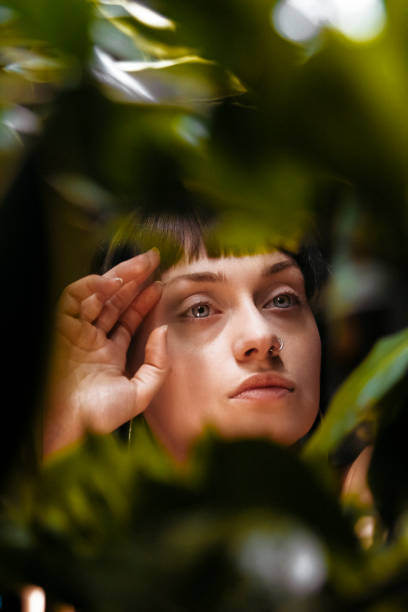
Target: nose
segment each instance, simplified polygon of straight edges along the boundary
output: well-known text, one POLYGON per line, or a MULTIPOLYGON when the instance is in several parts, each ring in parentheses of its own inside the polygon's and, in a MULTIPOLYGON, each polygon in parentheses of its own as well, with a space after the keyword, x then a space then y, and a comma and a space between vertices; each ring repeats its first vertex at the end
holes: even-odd
POLYGON ((240 362, 269 359, 273 356, 277 356, 283 347, 283 342, 272 327, 272 323, 266 319, 254 304, 245 307, 235 322, 236 328, 234 331, 233 352, 236 360, 240 362))

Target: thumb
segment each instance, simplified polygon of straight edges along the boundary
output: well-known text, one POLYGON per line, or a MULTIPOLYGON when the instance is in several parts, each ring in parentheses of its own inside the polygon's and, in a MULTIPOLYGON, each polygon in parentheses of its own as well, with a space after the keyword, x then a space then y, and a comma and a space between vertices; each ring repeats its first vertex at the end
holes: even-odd
POLYGON ((145 410, 163 383, 167 375, 169 369, 167 349, 167 324, 153 330, 148 339, 145 349, 145 359, 143 364, 136 372, 130 382, 137 387, 137 412, 139 413, 145 410))

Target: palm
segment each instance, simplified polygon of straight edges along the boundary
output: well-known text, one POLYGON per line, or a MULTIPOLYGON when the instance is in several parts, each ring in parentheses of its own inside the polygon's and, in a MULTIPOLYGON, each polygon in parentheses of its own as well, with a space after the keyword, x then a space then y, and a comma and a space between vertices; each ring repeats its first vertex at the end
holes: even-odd
MULTIPOLYGON (((116 341, 108 338, 104 332, 87 322, 82 322, 82 328, 76 342, 71 341, 61 335, 58 339, 58 357, 60 374, 59 385, 65 395, 70 397, 70 402, 86 416, 88 426, 95 431, 105 431, 106 418, 112 410, 118 416, 118 408, 128 414, 130 402, 136 399, 134 387, 125 374, 126 352, 116 341)), ((116 428, 114 423, 111 428, 116 428)))
POLYGON ((96 373, 101 373, 106 370, 114 368, 124 374, 126 359, 126 355, 124 351, 124 347, 119 345, 117 341, 111 339, 100 329, 95 327, 90 323, 86 321, 81 321, 80 329, 78 329, 78 333, 72 338, 67 338, 60 331, 57 335, 57 342, 59 357, 62 366, 67 374, 77 370, 80 367, 84 366, 87 371, 93 370, 96 373))

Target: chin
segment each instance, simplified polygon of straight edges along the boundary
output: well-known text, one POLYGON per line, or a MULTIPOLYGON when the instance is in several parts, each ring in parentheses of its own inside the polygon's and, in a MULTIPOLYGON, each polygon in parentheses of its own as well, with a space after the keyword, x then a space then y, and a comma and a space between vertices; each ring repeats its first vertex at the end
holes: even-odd
POLYGON ((218 432, 220 436, 228 439, 249 438, 253 438, 268 439, 284 446, 289 446, 297 442, 301 439, 309 432, 313 425, 317 414, 314 410, 312 416, 301 424, 298 420, 290 419, 286 421, 282 418, 282 414, 278 415, 269 413, 260 415, 259 411, 255 416, 253 413, 237 415, 233 423, 227 422, 220 422, 219 418, 213 422, 212 427, 218 432))

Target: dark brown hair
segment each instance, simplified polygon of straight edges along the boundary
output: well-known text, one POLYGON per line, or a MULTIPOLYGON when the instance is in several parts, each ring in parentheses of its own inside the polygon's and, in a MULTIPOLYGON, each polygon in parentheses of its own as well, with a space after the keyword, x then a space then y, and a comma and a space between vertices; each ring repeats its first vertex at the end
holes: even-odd
POLYGON ((210 257, 218 257, 228 255, 256 254, 258 252, 266 252, 277 249, 293 257, 303 274, 306 294, 310 301, 317 296, 327 277, 327 266, 315 239, 309 238, 303 241, 296 252, 275 244, 255 245, 248 254, 248 249, 243 250, 238 246, 226 248, 219 239, 214 238, 214 230, 216 226, 216 219, 208 215, 199 214, 195 209, 182 214, 165 212, 151 216, 134 213, 123 219, 108 246, 101 249, 94 262, 93 271, 103 273, 120 262, 155 246, 159 248, 161 255, 159 274, 174 265, 184 256, 189 261, 195 260, 204 252, 210 257))

